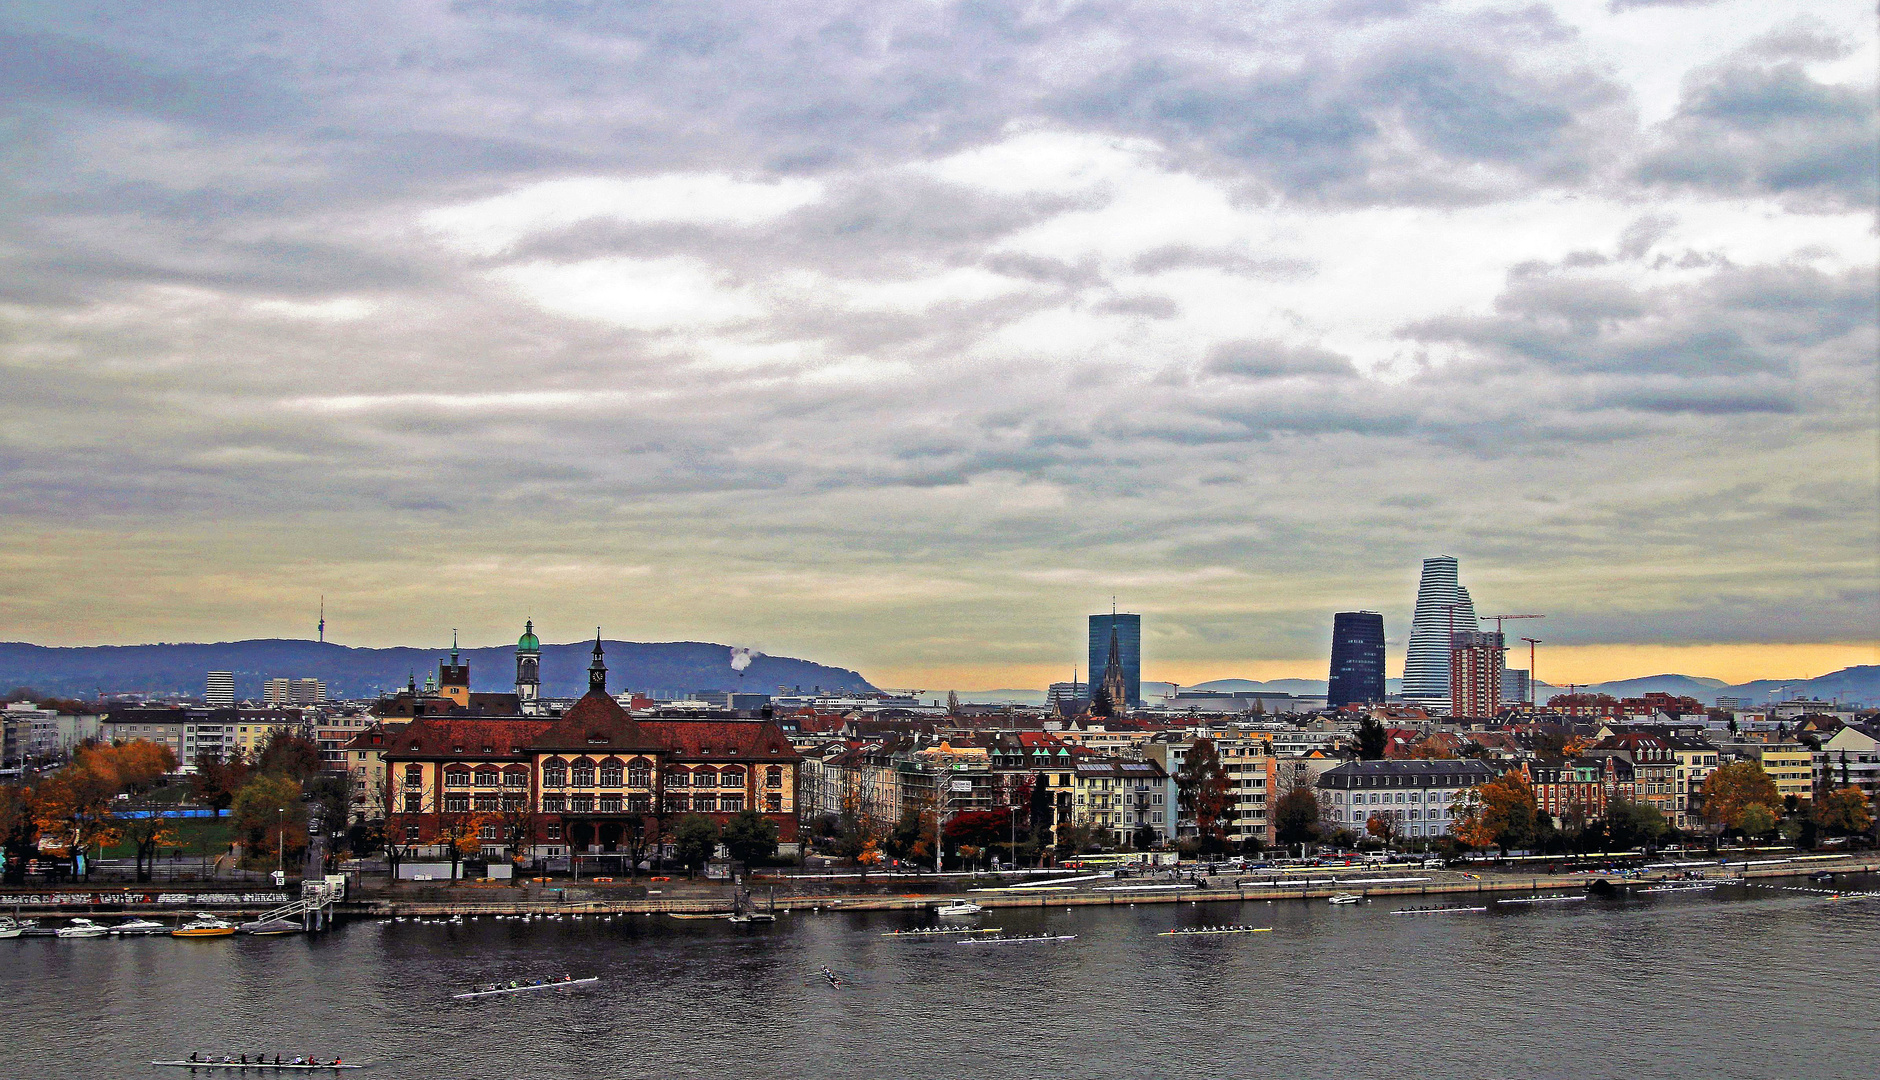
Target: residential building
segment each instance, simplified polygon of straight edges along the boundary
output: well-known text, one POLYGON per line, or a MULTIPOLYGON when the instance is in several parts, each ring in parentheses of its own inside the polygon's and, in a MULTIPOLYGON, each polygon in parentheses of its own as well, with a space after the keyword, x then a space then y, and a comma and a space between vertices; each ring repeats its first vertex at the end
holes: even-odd
POLYGON ((1105 833, 1105 841, 1119 846, 1135 846, 1136 834, 1145 825, 1154 832, 1156 841, 1174 840, 1176 832, 1177 804, 1173 779, 1155 762, 1111 759, 1078 761, 1072 768, 1073 821, 1105 833))
POLYGON ((1633 766, 1636 800, 1650 805, 1661 812, 1668 822, 1675 824, 1677 815, 1677 782, 1678 760, 1668 737, 1656 734, 1626 732, 1612 735, 1597 742, 1584 755, 1590 757, 1621 756, 1633 766))
POLYGON ((1088 616, 1089 684, 1093 692, 1105 682, 1113 637, 1117 648, 1121 681, 1128 708, 1141 707, 1141 616, 1129 613, 1112 613, 1088 616))
POLYGON ((285 705, 289 704, 310 705, 323 704, 326 700, 326 689, 322 680, 311 678, 270 678, 264 682, 264 703, 272 705, 285 705))
POLYGON ((300 710, 244 710, 235 711, 232 744, 224 746, 228 752, 239 751, 246 760, 254 761, 277 731, 303 734, 309 729, 304 715, 300 710))
POLYGON ((1327 706, 1336 708, 1353 703, 1374 703, 1385 701, 1385 636, 1383 618, 1379 612, 1336 612, 1334 620, 1327 699, 1327 706))
POLYGON ((1468 590, 1459 583, 1458 563, 1454 557, 1445 555, 1423 560, 1402 684, 1402 695, 1406 701, 1432 708, 1440 707, 1448 701, 1450 691, 1451 633, 1459 631, 1477 631, 1480 627, 1468 590))
POLYGON ((1823 742, 1813 755, 1816 791, 1825 792, 1851 786, 1860 789, 1871 801, 1880 791, 1880 740, 1871 732, 1855 726, 1844 726, 1823 742))
POLYGON ((1702 825, 1703 783, 1719 766, 1719 749, 1703 739, 1685 735, 1669 734, 1661 736, 1669 747, 1675 760, 1672 822, 1681 832, 1695 829, 1702 825))
POLYGON ((1318 779, 1319 788, 1329 796, 1328 816, 1333 827, 1346 829, 1363 838, 1374 815, 1391 818, 1400 837, 1410 840, 1427 840, 1448 835, 1452 819, 1452 807, 1463 792, 1493 778, 1498 772, 1482 761, 1460 759, 1347 761, 1324 771, 1318 779))
POLYGON ((235 700, 234 677, 232 672, 222 671, 211 671, 206 674, 204 700, 210 707, 233 707, 235 700))
POLYGON ((1742 744, 1747 756, 1758 761, 1785 800, 1791 796, 1804 803, 1812 801, 1815 775, 1814 754, 1810 748, 1798 741, 1742 744))
MULTIPOLYGON (((108 710, 101 723, 101 738, 108 742, 143 740, 161 744, 169 748, 185 772, 193 771, 193 761, 184 758, 184 729, 191 713, 181 708, 157 707, 115 707, 108 710)), ((197 715, 202 715, 205 710, 196 710, 197 715)))
POLYGON ((1503 635, 1497 632, 1459 631, 1452 635, 1450 654, 1450 717, 1473 719, 1491 719, 1498 715, 1502 700, 1502 673, 1505 656, 1503 635))
POLYGON ((1525 760, 1520 766, 1534 789, 1537 810, 1549 814, 1563 829, 1575 829, 1605 818, 1610 804, 1619 799, 1637 801, 1638 793, 1633 765, 1626 757, 1615 754, 1601 757, 1584 755, 1556 764, 1525 760))
POLYGON ((1503 672, 1501 699, 1503 704, 1525 705, 1529 704, 1532 689, 1531 672, 1526 669, 1505 668, 1503 672))

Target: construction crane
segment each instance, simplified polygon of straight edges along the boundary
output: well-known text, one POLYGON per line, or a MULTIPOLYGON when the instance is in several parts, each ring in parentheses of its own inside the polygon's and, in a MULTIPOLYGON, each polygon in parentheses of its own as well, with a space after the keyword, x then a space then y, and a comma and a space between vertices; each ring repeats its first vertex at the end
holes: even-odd
POLYGON ((1546 617, 1540 614, 1499 614, 1495 615, 1480 616, 1481 619, 1493 619, 1497 624, 1497 634, 1501 633, 1503 629, 1503 622, 1508 620, 1537 619, 1546 617))
POLYGON ((1530 712, 1535 711, 1537 704, 1537 695, 1535 675, 1535 648, 1542 640, 1529 637, 1524 637, 1520 639, 1530 645, 1530 667, 1528 671, 1528 703, 1530 712))

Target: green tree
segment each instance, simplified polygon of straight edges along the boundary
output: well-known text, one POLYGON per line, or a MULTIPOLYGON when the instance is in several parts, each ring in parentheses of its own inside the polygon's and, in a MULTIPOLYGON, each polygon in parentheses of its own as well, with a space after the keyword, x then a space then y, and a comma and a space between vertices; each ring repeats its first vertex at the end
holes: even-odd
POLYGON ((719 828, 711 819, 699 814, 687 814, 679 820, 673 831, 673 840, 679 861, 695 874, 714 853, 719 837, 719 828))
POLYGON ((278 862, 289 863, 307 846, 306 811, 299 782, 288 777, 275 775, 258 775, 251 778, 236 794, 231 807, 231 828, 255 856, 278 856, 278 862))
POLYGON ((1388 741, 1388 734, 1384 726, 1373 716, 1367 714, 1361 720, 1357 731, 1358 753, 1361 760, 1379 760, 1385 758, 1388 741))
POLYGON ((1296 786, 1279 799, 1273 810, 1277 841, 1282 845, 1289 846, 1316 842, 1322 831, 1320 806, 1316 795, 1310 787, 1296 786))
POLYGON ((1197 738, 1187 752, 1175 776, 1180 810, 1196 823, 1199 839, 1205 852, 1218 853, 1224 848, 1224 819, 1230 807, 1231 801, 1228 779, 1214 743, 1206 738, 1197 738))
POLYGON ((779 828, 775 821, 755 810, 745 810, 732 816, 723 827, 722 840, 734 859, 748 867, 760 861, 766 861, 774 857, 778 846, 779 828))
POLYGON ((1778 819, 1774 811, 1763 803, 1749 803, 1738 813, 1736 827, 1750 840, 1767 836, 1776 826, 1778 819))
POLYGON ((1607 812, 1607 827, 1610 843, 1617 849, 1627 849, 1637 846, 1653 846, 1660 842, 1671 828, 1661 811, 1649 804, 1619 797, 1609 804, 1607 812))

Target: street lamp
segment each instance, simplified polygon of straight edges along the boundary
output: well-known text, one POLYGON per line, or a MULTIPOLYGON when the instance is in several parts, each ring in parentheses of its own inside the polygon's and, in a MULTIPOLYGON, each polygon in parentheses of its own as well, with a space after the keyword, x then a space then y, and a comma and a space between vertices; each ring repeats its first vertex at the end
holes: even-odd
POLYGON ((277 819, 279 827, 277 835, 277 871, 284 881, 284 833, 285 829, 284 820, 285 808, 277 808, 277 819))

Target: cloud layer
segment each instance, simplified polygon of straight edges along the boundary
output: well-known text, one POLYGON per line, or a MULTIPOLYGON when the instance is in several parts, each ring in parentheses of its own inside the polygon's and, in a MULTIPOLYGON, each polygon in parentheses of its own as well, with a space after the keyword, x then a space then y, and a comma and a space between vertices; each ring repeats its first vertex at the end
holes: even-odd
POLYGON ((318 594, 359 643, 420 642, 455 624, 497 640, 526 615, 621 636, 749 641, 898 681, 1010 684, 1075 662, 1081 614, 1111 597, 1146 614, 1150 665, 1319 664, 1333 609, 1379 608, 1402 639, 1419 557, 1453 552, 1486 608, 1549 611, 1545 637, 1564 645, 1872 641, 1875 622, 1875 36, 1868 16, 1830 3, 1107 3, 1030 4, 390 3, 93 10, 47 4, 0 21, 0 380, 7 636, 57 643, 297 633, 318 594))

